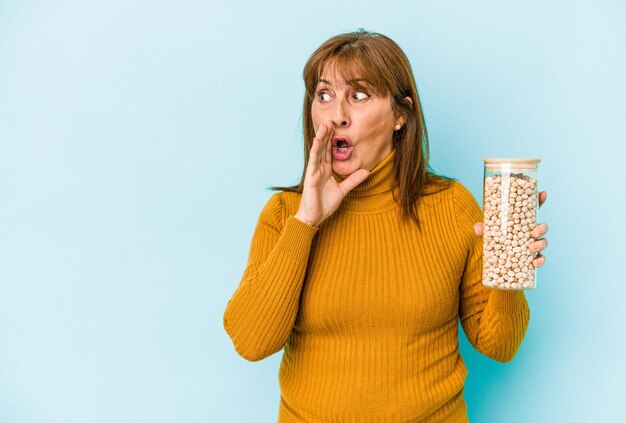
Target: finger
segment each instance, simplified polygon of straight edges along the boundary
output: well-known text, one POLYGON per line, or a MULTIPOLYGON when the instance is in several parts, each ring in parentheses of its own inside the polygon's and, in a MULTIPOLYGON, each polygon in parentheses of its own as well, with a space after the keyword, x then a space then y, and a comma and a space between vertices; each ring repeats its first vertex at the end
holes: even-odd
POLYGON ((541 223, 533 228, 531 232, 531 237, 538 238, 539 238, 545 235, 548 231, 548 225, 545 223, 541 223))
POLYGON ((316 150, 318 147, 318 140, 314 138, 312 142, 311 150, 310 150, 308 162, 306 168, 306 176, 307 178, 311 176, 314 172, 317 166, 315 164, 317 159, 316 150))
POLYGON ((312 143, 309 155, 309 165, 312 165, 317 159, 318 161, 318 151, 319 141, 317 137, 315 137, 312 142, 312 143))
POLYGON ((308 175, 312 175, 319 166, 319 160, 321 145, 320 139, 317 137, 315 137, 312 142, 311 150, 310 151, 308 163, 306 171, 308 175))
POLYGON ((315 159, 311 161, 317 166, 320 165, 324 157, 323 151, 322 146, 323 148, 323 140, 327 131, 327 126, 322 122, 318 128, 318 131, 314 139, 314 144, 316 144, 315 153, 315 159))
POLYGON ((323 135, 323 130, 327 130, 328 128, 326 124, 326 122, 322 122, 318 125, 317 130, 315 133, 315 137, 317 138, 321 138, 323 135))
POLYGON ((484 232, 484 224, 483 222, 479 222, 473 225, 475 234, 479 237, 482 237, 484 232))
POLYGON ((533 252, 539 252, 545 250, 548 246, 548 240, 544 238, 543 238, 533 242, 530 246, 530 251, 533 252))
POLYGON ((536 258, 533 261, 533 266, 537 268, 542 266, 544 265, 546 260, 544 255, 538 254, 536 258))
POLYGON ((331 129, 328 133, 325 142, 325 162, 329 164, 332 163, 332 138, 334 135, 334 131, 331 127, 331 129))
POLYGON ((345 195, 355 187, 365 180, 369 175, 370 171, 363 169, 359 169, 339 184, 339 186, 342 190, 345 195))
POLYGON ((547 192, 545 191, 543 191, 539 193, 539 207, 541 207, 545 202, 547 198, 547 192))

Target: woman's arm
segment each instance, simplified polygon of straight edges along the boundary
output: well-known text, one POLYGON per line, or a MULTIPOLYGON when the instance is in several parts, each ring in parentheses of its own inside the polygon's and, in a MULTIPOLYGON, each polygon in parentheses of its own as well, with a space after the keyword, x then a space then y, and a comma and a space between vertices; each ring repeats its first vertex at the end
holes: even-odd
POLYGON ((257 361, 267 357, 283 348, 292 329, 298 310, 299 300, 312 242, 318 229, 299 220, 291 215, 283 222, 281 193, 276 193, 268 201, 261 213, 252 238, 248 262, 239 286, 229 301, 223 316, 224 327, 231 338, 238 354, 250 361, 257 361))
POLYGON ((475 235, 473 225, 483 220, 483 215, 474 197, 460 182, 456 182, 454 189, 455 212, 459 235, 468 253, 460 286, 459 318, 469 341, 479 352, 497 361, 506 362, 512 360, 522 342, 527 329, 530 315, 529 308, 523 291, 504 291, 487 288, 482 285, 482 238, 475 235))

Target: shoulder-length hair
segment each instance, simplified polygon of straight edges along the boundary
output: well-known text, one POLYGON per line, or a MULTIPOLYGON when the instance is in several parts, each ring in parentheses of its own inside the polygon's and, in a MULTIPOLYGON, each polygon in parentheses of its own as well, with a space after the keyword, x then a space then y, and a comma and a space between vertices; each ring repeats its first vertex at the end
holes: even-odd
POLYGON ((302 193, 309 156, 315 134, 311 112, 311 107, 315 97, 315 90, 326 66, 332 64, 346 81, 362 79, 379 95, 386 98, 390 95, 392 108, 396 116, 403 116, 405 121, 401 129, 393 133, 393 147, 396 151, 394 172, 398 185, 399 198, 396 197, 404 219, 410 218, 420 227, 417 209, 420 196, 433 194, 449 187, 454 179, 437 174, 429 167, 429 150, 428 137, 423 113, 411 66, 407 57, 395 42, 382 34, 361 30, 334 36, 321 45, 311 56, 304 67, 303 74, 305 93, 303 111, 304 155, 304 168, 299 185, 285 187, 273 186, 269 189, 302 193))

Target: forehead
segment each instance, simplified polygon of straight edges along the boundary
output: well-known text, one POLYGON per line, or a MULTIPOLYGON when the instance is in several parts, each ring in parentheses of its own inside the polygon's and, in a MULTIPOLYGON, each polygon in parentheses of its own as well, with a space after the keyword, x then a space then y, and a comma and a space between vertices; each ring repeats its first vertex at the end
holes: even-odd
POLYGON ((341 61, 337 59, 330 60, 321 67, 318 77, 318 82, 327 81, 334 85, 345 85, 346 83, 351 84, 355 82, 368 83, 368 79, 359 63, 341 61))
POLYGON ((356 89, 366 88, 370 90, 374 93, 382 97, 386 97, 390 91, 388 86, 381 77, 381 72, 377 72, 374 65, 366 66, 360 57, 340 57, 329 58, 320 68, 315 85, 316 86, 323 83, 322 81, 328 81, 332 86, 341 87, 349 86, 356 89))

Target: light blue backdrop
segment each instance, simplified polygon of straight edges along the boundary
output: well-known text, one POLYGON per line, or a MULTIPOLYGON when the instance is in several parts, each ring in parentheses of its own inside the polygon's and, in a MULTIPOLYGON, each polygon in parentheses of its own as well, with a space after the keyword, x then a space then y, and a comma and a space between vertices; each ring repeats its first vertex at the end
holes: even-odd
POLYGON ((550 194, 539 218, 550 225, 547 265, 538 271, 539 288, 527 294, 532 315, 526 338, 513 363, 499 364, 477 354, 463 338, 462 351, 470 370, 465 393, 472 422, 626 422, 623 397, 626 371, 624 334, 626 319, 624 152, 626 104, 626 7, 624 1, 355 1, 281 2, 202 1, 3 1, 0 7, 0 423, 128 422, 273 422, 277 417, 279 353, 253 364, 237 356, 222 326, 222 314, 243 273, 252 232, 262 206, 272 193, 264 187, 297 182, 302 166, 301 128, 302 66, 316 47, 332 35, 361 27, 389 35, 405 50, 414 68, 430 134, 433 168, 461 180, 481 202, 482 158, 498 156, 541 157, 540 188, 550 194))

